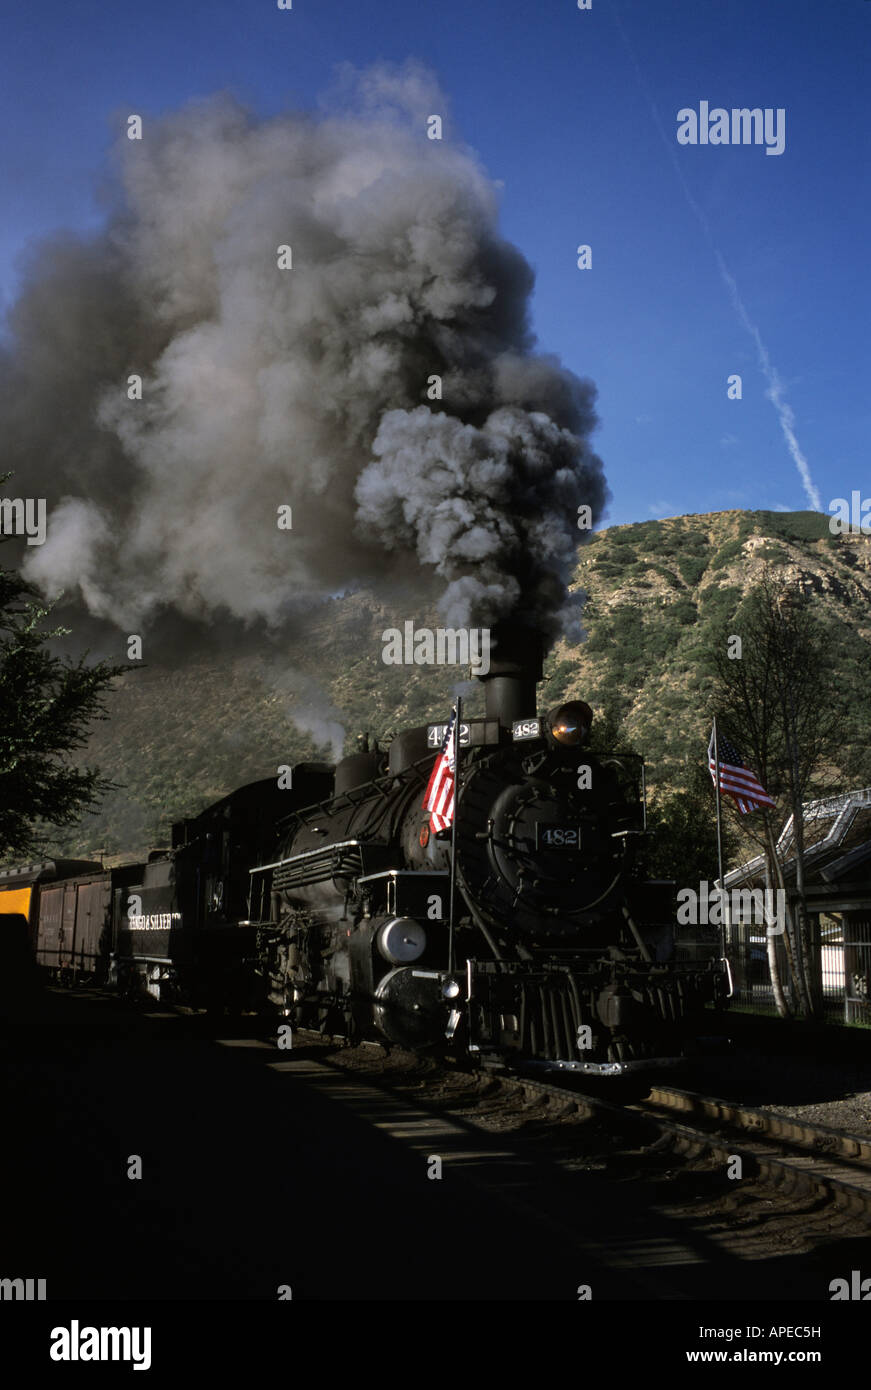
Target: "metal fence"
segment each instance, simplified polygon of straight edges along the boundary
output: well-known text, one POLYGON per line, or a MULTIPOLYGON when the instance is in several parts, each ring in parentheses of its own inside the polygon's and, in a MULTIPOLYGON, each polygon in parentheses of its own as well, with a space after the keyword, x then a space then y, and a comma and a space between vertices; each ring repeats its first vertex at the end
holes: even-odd
MULTIPOLYGON (((824 1016, 834 1022, 871 1024, 871 922, 848 918, 844 940, 844 927, 834 918, 824 920, 813 933, 817 982, 821 995, 824 1016)), ((776 1013, 768 959, 768 944, 763 928, 757 925, 731 923, 729 927, 726 948, 734 983, 734 1002, 764 1013, 776 1013)), ((774 937, 779 973, 787 1000, 793 1003, 786 949, 783 936, 774 937)))
POLYGON ((822 980, 824 1007, 827 1013, 842 1013, 844 1022, 861 1022, 871 1024, 871 943, 867 940, 854 940, 825 944, 821 948, 822 980))

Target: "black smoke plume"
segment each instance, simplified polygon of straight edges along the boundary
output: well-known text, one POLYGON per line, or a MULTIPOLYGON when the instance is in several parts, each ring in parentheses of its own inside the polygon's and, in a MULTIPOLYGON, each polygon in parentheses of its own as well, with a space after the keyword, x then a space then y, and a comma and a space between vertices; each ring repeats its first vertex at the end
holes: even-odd
POLYGON ((279 629, 318 598, 353 584, 438 581, 441 613, 453 624, 484 624, 512 615, 542 627, 551 639, 573 621, 566 586, 579 540, 577 508, 586 503, 597 520, 607 497, 600 462, 587 443, 596 422, 593 386, 535 351, 527 314, 534 275, 522 255, 499 235, 497 190, 467 147, 426 138, 426 116, 445 112, 445 101, 424 71, 412 66, 399 71, 381 67, 346 80, 341 102, 325 112, 259 119, 224 95, 145 123, 142 141, 119 139, 105 229, 96 237, 59 236, 30 250, 20 293, 8 316, 0 366, 4 465, 16 471, 15 489, 49 501, 48 540, 26 551, 25 571, 51 595, 60 591, 129 633, 169 611, 201 623, 224 617, 279 629), (128 376, 142 377, 143 399, 128 399, 128 376), (292 506, 292 531, 276 526, 282 504, 292 506), (292 269, 277 268, 281 245, 292 247, 292 269), (426 395, 432 376, 442 379, 442 400, 426 395))

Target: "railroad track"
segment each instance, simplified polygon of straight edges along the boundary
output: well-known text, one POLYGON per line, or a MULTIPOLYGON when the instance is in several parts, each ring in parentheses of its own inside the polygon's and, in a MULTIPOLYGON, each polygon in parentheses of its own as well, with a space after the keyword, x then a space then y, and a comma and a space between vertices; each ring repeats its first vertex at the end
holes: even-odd
MULTIPOLYGON (((655 1085, 646 1099, 627 1102, 588 1094, 570 1086, 544 1082, 515 1071, 499 1071, 485 1073, 496 1084, 532 1095, 550 1097, 586 1116, 607 1120, 617 1132, 623 1132, 649 1151, 671 1151, 687 1157, 711 1156, 725 1165, 740 1157, 742 1178, 753 1178, 783 1193, 821 1194, 839 1206, 871 1219, 871 1137, 854 1135, 826 1126, 809 1124, 785 1115, 665 1085, 655 1085)), ((299 1038, 346 1045, 346 1039, 300 1029, 299 1038)), ((459 1064, 449 1070, 480 1078, 481 1069, 468 1069, 459 1064)), ((394 1090, 390 1083, 370 1074, 367 1081, 386 1090, 394 1090)))
POLYGON ((617 1131, 625 1131, 646 1147, 691 1157, 707 1155, 729 1166, 739 1157, 741 1178, 751 1177, 782 1192, 821 1194, 835 1204, 871 1218, 871 1139, 823 1125, 812 1125, 789 1116, 670 1086, 654 1086, 648 1097, 632 1102, 609 1099, 514 1072, 489 1072, 492 1081, 527 1094, 553 1098, 583 1114, 609 1120, 617 1131))
POLYGON ((871 1137, 852 1135, 830 1127, 809 1124, 775 1112, 742 1105, 690 1091, 656 1085, 646 1099, 624 1104, 518 1075, 500 1075, 498 1079, 531 1093, 548 1094, 564 1104, 572 1104, 583 1114, 612 1118, 615 1123, 643 1136, 645 1131, 658 1134, 657 1147, 670 1147, 686 1156, 710 1155, 726 1164, 740 1157, 742 1177, 754 1177, 785 1192, 820 1192, 838 1205, 871 1217, 871 1137))
MULTIPOLYGON (((708 1155, 727 1165, 740 1157, 742 1178, 753 1177, 785 1194, 792 1192, 821 1194, 834 1203, 871 1219, 871 1137, 854 1135, 826 1126, 809 1124, 788 1116, 665 1085, 654 1085, 647 1099, 625 1102, 591 1095, 570 1086, 540 1081, 517 1071, 489 1071, 489 1078, 503 1086, 535 1095, 550 1097, 584 1115, 601 1117, 643 1143, 653 1136, 646 1148, 668 1149, 688 1157, 708 1155)), ((482 1074, 457 1065, 450 1070, 476 1076, 482 1074)))

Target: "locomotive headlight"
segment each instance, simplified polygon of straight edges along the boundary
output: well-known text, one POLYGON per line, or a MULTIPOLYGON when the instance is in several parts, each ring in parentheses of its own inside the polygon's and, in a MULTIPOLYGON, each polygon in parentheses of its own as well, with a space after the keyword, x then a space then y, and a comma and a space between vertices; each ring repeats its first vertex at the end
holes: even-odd
POLYGON ((548 716, 547 725, 550 738, 559 745, 565 747, 580 746, 588 738, 593 718, 593 711, 585 701, 570 701, 554 709, 548 716))
POLYGON ((426 944, 426 933, 421 924, 413 919, 403 917, 393 919, 381 927, 377 934, 377 943, 379 951, 384 958, 394 964, 406 964, 418 960, 425 950, 426 944))

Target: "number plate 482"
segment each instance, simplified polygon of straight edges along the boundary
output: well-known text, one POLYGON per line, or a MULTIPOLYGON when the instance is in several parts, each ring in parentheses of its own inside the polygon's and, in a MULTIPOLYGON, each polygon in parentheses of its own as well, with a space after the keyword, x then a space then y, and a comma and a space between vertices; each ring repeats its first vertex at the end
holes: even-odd
POLYGON ((578 826, 555 825, 548 823, 536 823, 536 849, 546 849, 563 848, 576 850, 580 848, 580 830, 578 826))

